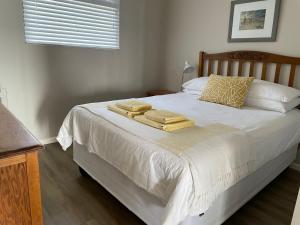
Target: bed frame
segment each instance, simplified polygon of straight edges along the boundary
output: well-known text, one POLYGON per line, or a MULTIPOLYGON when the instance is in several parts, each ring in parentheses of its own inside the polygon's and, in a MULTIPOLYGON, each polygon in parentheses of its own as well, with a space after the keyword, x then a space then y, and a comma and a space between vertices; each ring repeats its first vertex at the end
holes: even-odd
MULTIPOLYGON (((86 147, 74 142, 73 145, 73 153, 74 161, 78 164, 83 176, 87 176, 85 172, 95 180, 131 211, 148 225, 161 225, 161 219, 164 213, 165 207, 157 198, 140 188, 118 170, 105 161, 93 154, 89 153, 86 147)), ((281 154, 277 157, 264 165, 256 171, 233 186, 220 195, 205 214, 186 218, 180 225, 219 225, 224 222, 274 179, 281 173, 295 160, 298 146, 294 146, 281 154)))
POLYGON ((290 65, 290 71, 288 79, 288 86, 293 87, 295 79, 297 66, 300 66, 300 58, 286 56, 264 52, 254 51, 235 51, 231 52, 227 52, 211 54, 207 54, 206 52, 200 52, 199 63, 199 68, 198 73, 199 77, 205 76, 205 67, 207 63, 207 76, 213 73, 221 75, 233 76, 233 64, 238 62, 238 69, 237 76, 243 76, 244 71, 246 64, 250 64, 248 76, 255 76, 255 71, 257 64, 262 64, 262 68, 258 78, 262 80, 267 80, 268 68, 271 64, 275 64, 276 66, 274 78, 273 83, 280 83, 281 69, 283 65, 290 65), (226 61, 227 63, 227 70, 224 75, 223 68, 226 61), (214 64, 217 63, 217 71, 214 71, 214 64))
MULTIPOLYGON (((81 172, 85 171, 128 208, 146 223, 152 225, 159 225, 161 217, 164 211, 164 207, 159 200, 145 191, 138 187, 120 172, 103 160, 90 154, 85 147, 75 142, 73 143, 74 155, 74 161, 82 168, 81 172)), ((241 207, 261 190, 283 171, 295 160, 297 152, 297 146, 294 146, 263 166, 252 174, 242 180, 219 196, 210 209, 203 215, 188 218, 179 225, 219 225, 225 221, 241 207)), ((234 66, 237 65, 237 76, 245 76, 246 69, 246 64, 248 64, 249 70, 248 76, 257 76, 257 64, 262 64, 261 73, 258 73, 259 78, 263 80, 267 80, 268 69, 271 63, 276 65, 275 73, 273 82, 278 83, 281 81, 282 66, 286 64, 291 67, 288 79, 288 86, 294 86, 297 66, 300 65, 300 58, 290 57, 263 52, 249 51, 236 51, 213 54, 208 54, 204 52, 200 52, 198 77, 200 77, 214 73, 221 75, 233 76, 234 66), (227 71, 223 70, 225 64, 227 64, 227 71)))

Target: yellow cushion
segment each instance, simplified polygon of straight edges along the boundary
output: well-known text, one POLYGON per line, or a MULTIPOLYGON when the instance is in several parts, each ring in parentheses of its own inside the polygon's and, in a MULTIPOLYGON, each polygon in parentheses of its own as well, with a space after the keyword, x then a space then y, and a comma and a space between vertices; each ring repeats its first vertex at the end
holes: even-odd
POLYGON ((208 83, 201 96, 200 99, 201 100, 221 104, 238 108, 241 108, 244 104, 245 99, 247 95, 249 88, 255 78, 253 77, 230 77, 215 75, 212 74, 209 78, 208 83))

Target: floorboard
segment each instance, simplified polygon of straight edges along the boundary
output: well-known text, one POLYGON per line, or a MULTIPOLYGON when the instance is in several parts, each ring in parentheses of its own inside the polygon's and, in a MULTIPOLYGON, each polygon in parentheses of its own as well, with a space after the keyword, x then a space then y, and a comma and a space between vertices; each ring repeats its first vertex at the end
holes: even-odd
MULTIPOLYGON (((43 207, 44 225, 140 225, 145 224, 97 183, 91 179, 86 178, 81 176, 77 166, 72 159, 72 151, 63 152, 57 143, 46 146, 45 150, 40 153, 41 184, 43 207)), ((290 225, 300 184, 300 173, 291 169, 287 169, 277 178, 229 219, 223 225, 290 225)))

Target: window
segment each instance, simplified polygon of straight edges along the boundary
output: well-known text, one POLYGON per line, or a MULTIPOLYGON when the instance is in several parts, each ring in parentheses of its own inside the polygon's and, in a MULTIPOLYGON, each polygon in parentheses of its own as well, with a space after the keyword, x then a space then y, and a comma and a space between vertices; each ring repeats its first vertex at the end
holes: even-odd
POLYGON ((24 11, 25 33, 26 43, 49 44, 97 48, 118 49, 119 47, 119 10, 120 0, 23 0, 24 11))

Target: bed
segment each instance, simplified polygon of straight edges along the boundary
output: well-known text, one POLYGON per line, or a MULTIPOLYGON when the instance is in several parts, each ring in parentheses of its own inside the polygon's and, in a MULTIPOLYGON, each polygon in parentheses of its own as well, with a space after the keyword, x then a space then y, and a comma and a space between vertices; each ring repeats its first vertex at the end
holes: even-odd
MULTIPOLYGON (((298 144, 300 140, 300 110, 292 110, 286 114, 248 107, 241 110, 201 101, 196 97, 186 93, 178 93, 141 99, 151 104, 156 108, 166 109, 184 114, 193 119, 199 127, 209 127, 217 124, 217 130, 233 127, 238 129, 224 137, 198 143, 192 146, 185 142, 183 154, 175 154, 173 150, 180 148, 180 143, 186 140, 193 143, 193 133, 187 134, 178 142, 179 136, 167 135, 161 131, 156 130, 107 111, 106 107, 110 102, 88 104, 75 107, 67 116, 58 136, 58 140, 65 149, 73 143, 74 161, 86 172, 147 224, 156 225, 160 224, 169 225, 177 224, 186 225, 216 225, 222 223, 291 164, 296 157, 298 144)), ((289 86, 293 86, 296 75, 296 66, 300 64, 300 59, 260 52, 239 51, 235 52, 212 54, 201 52, 199 62, 199 76, 213 73, 224 74, 225 61, 228 69, 225 73, 229 76, 233 73, 234 65, 238 62, 238 76, 242 76, 248 63, 249 75, 253 76, 258 64, 262 64, 260 77, 263 81, 267 79, 269 64, 276 64, 274 82, 279 84, 280 78, 281 65, 286 64, 291 65, 288 80, 289 86)))

